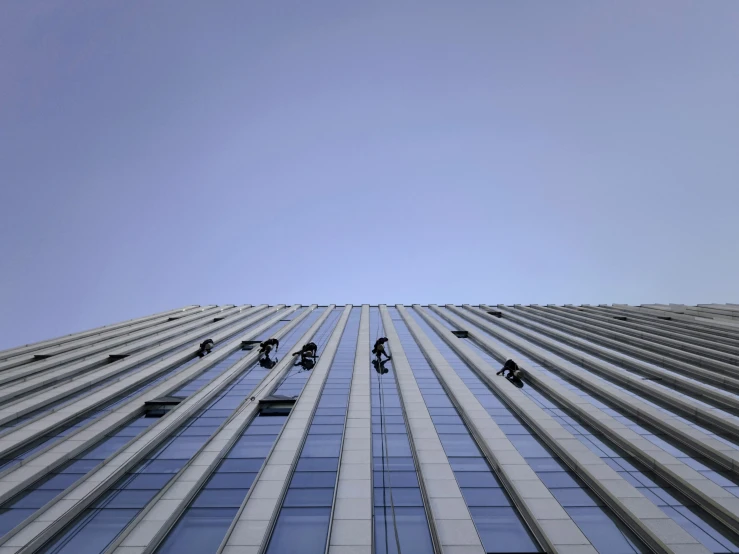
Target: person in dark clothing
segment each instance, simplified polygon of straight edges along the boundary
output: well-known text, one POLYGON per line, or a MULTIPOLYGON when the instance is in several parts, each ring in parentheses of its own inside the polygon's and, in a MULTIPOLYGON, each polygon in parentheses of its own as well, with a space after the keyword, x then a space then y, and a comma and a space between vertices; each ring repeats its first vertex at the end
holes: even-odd
POLYGON ((317 356, 317 346, 314 342, 310 342, 302 346, 301 350, 292 354, 294 356, 300 354, 301 358, 299 364, 305 367, 308 360, 313 362, 311 369, 315 363, 317 356))
POLYGON ((272 338, 267 340, 260 343, 260 348, 259 352, 260 356, 265 355, 268 359, 270 353, 271 353, 273 346, 276 352, 279 346, 279 342, 278 339, 272 338))
POLYGON ((522 388, 524 384, 522 380, 523 374, 522 370, 518 366, 514 361, 509 359, 506 362, 499 372, 496 373, 496 375, 504 375, 512 384, 518 388, 522 388), (506 375, 506 371, 508 372, 506 375))
POLYGON ((208 338, 199 345, 200 349, 198 353, 199 357, 203 357, 207 354, 211 353, 212 349, 214 345, 214 341, 212 339, 208 338))
POLYGON ((496 375, 502 375, 506 376, 505 372, 507 371, 509 372, 508 377, 516 371, 520 371, 517 365, 512 359, 508 359, 505 363, 501 370, 496 373, 496 375))
POLYGON ((385 344, 389 340, 385 337, 380 337, 375 343, 372 352, 377 358, 379 364, 384 354, 388 361, 393 358, 387 354, 385 350, 385 344))

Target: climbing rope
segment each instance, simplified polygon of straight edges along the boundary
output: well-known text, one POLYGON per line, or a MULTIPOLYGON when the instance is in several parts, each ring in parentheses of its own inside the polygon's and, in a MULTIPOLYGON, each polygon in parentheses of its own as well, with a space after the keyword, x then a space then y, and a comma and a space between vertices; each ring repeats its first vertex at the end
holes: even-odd
MULTIPOLYGON (((380 360, 378 355, 378 390, 380 401, 380 413, 382 437, 382 461, 383 490, 387 482, 391 503, 391 510, 393 521, 393 527, 397 551, 400 554, 401 550, 397 526, 397 522, 392 487, 391 471, 388 472, 387 481, 386 480, 386 465, 389 466, 389 448, 387 444, 387 438, 384 399, 384 390, 382 386, 382 376, 380 360)), ((385 552, 388 553, 387 513, 384 498, 383 499, 384 523, 385 530, 384 534, 385 538, 385 552)), ((380 327, 380 318, 378 313, 378 324, 375 340, 379 339, 380 327)))

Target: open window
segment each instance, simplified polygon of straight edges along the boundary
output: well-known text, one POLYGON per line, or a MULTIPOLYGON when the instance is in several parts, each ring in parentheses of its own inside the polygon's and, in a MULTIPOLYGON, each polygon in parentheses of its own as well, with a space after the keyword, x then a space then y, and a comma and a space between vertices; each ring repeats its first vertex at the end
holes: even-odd
POLYGON ((252 351, 255 346, 260 344, 260 341, 248 340, 243 340, 241 344, 241 349, 245 351, 250 351, 251 349, 252 351))
POLYGON ((502 318, 503 315, 502 312, 495 310, 488 310, 487 313, 498 318, 502 318))
POLYGON ((465 330, 453 330, 452 333, 459 338, 465 338, 463 339, 469 338, 469 332, 465 330))
POLYGON ((173 396, 162 396, 144 403, 144 409, 145 417, 150 418, 160 418, 173 409, 183 401, 185 400, 185 397, 173 396))
POLYGON ((625 316, 613 316, 613 320, 614 319, 622 321, 627 321, 627 317, 625 316))
POLYGON ((295 398, 279 395, 271 395, 264 398, 259 401, 260 414, 261 416, 284 415, 288 415, 291 411, 295 404, 297 399, 295 398))

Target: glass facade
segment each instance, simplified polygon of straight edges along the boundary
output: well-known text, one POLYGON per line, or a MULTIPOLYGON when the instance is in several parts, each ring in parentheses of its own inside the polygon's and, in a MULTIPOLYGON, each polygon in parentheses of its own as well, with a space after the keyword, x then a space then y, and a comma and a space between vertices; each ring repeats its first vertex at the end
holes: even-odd
MULTIPOLYGON (((488 463, 451 400, 448 396, 396 308, 388 308, 403 348, 431 416, 435 427, 486 552, 493 553, 529 553, 541 551, 499 479, 488 463)), ((498 405, 491 410, 500 409, 498 405)))
MULTIPOLYGON (((244 430, 182 516, 155 552, 159 554, 206 554, 216 552, 284 425, 288 415, 260 413, 244 430)), ((338 311, 334 309, 313 338, 320 355, 338 319, 338 311)), ((296 347, 295 341, 304 334, 324 310, 316 310, 281 341, 285 346, 296 347)), ((250 379, 244 381, 244 391, 251 391, 269 371, 257 365, 251 372, 250 379)), ((294 391, 299 394, 307 379, 300 379, 300 389, 294 391)))
MULTIPOLYGON (((662 401, 652 394, 650 390, 645 388, 633 388, 617 382, 607 374, 601 374, 597 367, 585 364, 594 377, 650 405, 661 411, 669 414, 690 426, 735 449, 739 449, 739 440, 730 432, 714 425, 709 421, 701 421, 699 417, 692 412, 687 412, 677 405, 672 405, 662 401)), ((662 384, 650 378, 650 383, 653 387, 668 389, 673 396, 685 399, 689 399, 691 403, 721 418, 735 418, 731 414, 711 405, 703 401, 703 396, 696 390, 693 395, 688 394, 683 391, 662 384)), ((619 366, 620 370, 624 371, 628 370, 619 366)))
MULTIPOLYGON (((694 450, 663 432, 628 415, 617 406, 613 405, 614 413, 644 438, 664 449, 674 456, 692 467, 701 467, 700 471, 708 478, 734 495, 739 491, 739 476, 731 473, 704 457, 701 453, 694 450)), ((506 348, 511 349, 516 353, 516 358, 547 373, 550 377, 570 388, 580 396, 587 398, 594 404, 605 400, 586 390, 559 373, 555 367, 540 364, 518 350, 512 345, 503 342, 486 332, 487 339, 506 348)), ((620 387, 597 375, 592 376, 601 383, 606 383, 610 387, 642 401, 661 410, 666 409, 639 396, 639 392, 624 387, 620 387)), ((704 428, 676 414, 669 414, 690 426, 698 429, 718 441, 731 446, 732 443, 704 428)), ((480 355, 487 360, 494 364, 494 359, 490 356, 478 345, 472 341, 468 344, 477 350, 480 355)), ((444 319, 432 314, 444 324, 450 326, 444 319)), ((484 329, 478 328, 481 332, 485 333, 484 329)))
MULTIPOLYGON (((583 423, 572 413, 554 402, 527 381, 527 386, 521 391, 548 413, 590 450, 601 458, 621 476, 649 498, 682 527, 713 552, 734 552, 739 550, 737 535, 695 503, 682 494, 632 456, 626 453, 601 433, 583 423)), ((638 422, 578 387, 575 383, 567 380, 514 349, 516 360, 528 367, 535 367, 571 391, 586 399, 595 406, 688 465, 730 492, 736 494, 737 488, 732 474, 715 466, 708 459, 690 455, 678 447, 679 443, 670 440, 663 434, 638 422)), ((498 362, 473 340, 468 343, 483 359, 492 365, 498 362)), ((455 326, 434 314, 435 318, 451 330, 455 326)))
MULTIPOLYGON (((653 527, 666 552, 739 554, 739 466, 719 466, 711 448, 739 460, 739 438, 721 428, 719 418, 733 416, 711 404, 702 391, 714 385, 689 375, 679 387, 649 382, 674 399, 688 400, 718 416, 711 422, 660 400, 637 384, 629 388, 586 362, 578 365, 599 388, 576 380, 571 364, 556 354, 541 364, 531 347, 555 348, 557 342, 593 356, 586 346, 565 340, 567 329, 548 324, 543 310, 504 310, 565 335, 550 334, 548 346, 522 327, 500 324, 517 338, 499 338, 469 315, 481 315, 470 308, 405 307, 409 324, 397 307, 386 307, 395 332, 385 328, 378 305, 369 307, 363 324, 361 306, 352 306, 338 342, 329 343, 345 307, 304 307, 265 314, 247 327, 237 320, 215 330, 219 323, 204 315, 196 337, 116 374, 107 373, 117 361, 89 367, 61 383, 55 379, 75 361, 66 356, 33 376, 41 385, 28 396, 4 406, 11 418, 13 406, 29 406, 27 413, 0 426, 0 549, 56 554, 105 554, 121 541, 149 536, 148 550, 157 554, 214 554, 238 533, 246 550, 267 554, 323 554, 333 548, 385 554, 429 554, 459 543, 459 551, 472 551, 444 525, 445 518, 464 520, 486 554, 545 552, 568 532, 539 509, 500 459, 489 453, 513 448, 537 476, 529 476, 579 536, 600 554, 652 553, 638 510, 625 502, 616 513, 610 508, 623 491, 579 479, 586 474, 566 450, 585 447, 644 496, 639 498, 672 527, 653 527), (442 516, 439 499, 448 498, 434 485, 422 444, 430 428, 416 425, 421 398, 444 450, 433 447, 442 461, 457 507, 442 516), (339 472, 351 398, 357 398, 370 457, 360 471, 339 472), (675 428, 656 428, 609 401, 606 393, 638 400, 696 430, 693 443, 682 442, 675 428), (325 381, 314 402, 312 396, 303 396, 302 409, 291 411, 314 372, 296 364, 301 339, 324 316, 313 335, 325 381), (512 394, 487 384, 504 360, 497 359, 493 348, 505 349, 524 367, 537 369, 542 381, 526 379, 512 394), (271 319, 275 322, 253 339, 256 343, 283 333, 278 350, 267 363, 252 349, 226 344, 271 319), (205 339, 226 330, 212 351, 225 357, 186 379, 185 372, 202 359, 196 356, 177 362, 175 358, 205 339), (376 340, 389 334, 388 354, 407 359, 396 376, 395 360, 377 364, 373 354, 354 372, 358 346, 370 349, 376 340), (539 435, 541 428, 532 418, 532 402, 573 436, 556 444, 539 435), (465 386, 484 409, 478 412, 489 426, 494 422, 508 440, 488 439, 455 388, 465 386), (260 535, 248 535, 253 499, 256 507, 266 491, 262 482, 274 483, 274 502, 261 522, 260 535), (260 479, 275 444, 293 449, 279 478, 260 479), (159 418, 139 396, 159 385, 173 400, 169 413, 159 418), (165 360, 170 367, 120 393, 110 387, 165 360), (698 491, 687 471, 668 474, 651 456, 694 469, 710 492, 698 491), (352 518, 336 517, 337 490, 342 505, 357 510, 365 527, 350 536, 352 518), (344 479, 365 483, 357 494, 367 505, 344 503, 344 479), (464 361, 452 346, 458 340, 479 355, 484 371, 464 361), (110 471, 130 446, 141 454, 127 464, 125 473, 110 471), (616 437, 593 408, 635 433, 616 437), (543 376, 577 396, 577 404, 544 385, 543 376), (197 483, 185 473, 197 456, 203 471, 197 483), (426 350, 430 341, 446 363, 437 368, 426 350), (219 378, 229 375, 212 397, 200 392, 219 378), (355 374, 369 380, 369 392, 351 386, 355 374), (101 400, 88 408, 75 407, 94 392, 101 400), (458 335, 441 335, 425 316, 458 335), (30 438, 17 446, 10 438, 21 432, 30 438), (163 492, 188 490, 175 501, 163 492), (420 398, 404 399, 418 384, 420 398), (78 388, 99 374, 101 381, 78 388), (66 513, 63 526, 53 520, 66 513)), ((739 348, 739 325, 676 321, 659 316, 661 308, 587 307, 588 323, 596 334, 612 325, 614 314, 636 320, 643 341, 654 337, 649 349, 665 357, 676 356, 657 336, 684 343, 686 352, 699 347, 723 353, 739 348)), ((96 345, 95 355, 111 354, 103 341, 122 335, 127 325, 0 352, 0 397, 13 394, 20 381, 8 378, 34 361, 14 364, 16 356, 32 356, 55 344, 96 345)), ((171 344, 194 330, 166 317, 161 323, 174 332, 171 344)), ((646 362, 651 369, 672 373, 670 363, 646 362)), ((711 316, 736 309, 711 307, 711 316)), ((568 324, 568 309, 556 312, 568 324)))
POLYGON ((361 308, 355 307, 351 311, 330 368, 297 463, 275 525, 267 550, 267 554, 287 554, 298 552, 321 554, 325 551, 339 463, 341 446, 346 418, 358 335, 361 308))
MULTIPOLYGON (((379 554, 398 554, 402 552, 433 553, 433 548, 424 503, 409 438, 409 432, 406 423, 392 363, 385 363, 386 373, 371 371, 372 436, 374 521, 374 540, 375 552, 379 554)), ((370 311, 370 336, 372 345, 378 339, 385 336, 385 329, 378 308, 372 307, 370 311)))
MULTIPOLYGON (((26 459, 55 444, 79 429, 94 422, 112 412, 132 397, 149 389, 169 378, 180 373, 201 359, 195 356, 194 358, 175 366, 152 380, 139 385, 132 390, 117 397, 107 402, 84 417, 77 418, 40 438, 22 446, 0 460, 0 470, 19 465, 26 459)), ((186 397, 198 390, 214 379, 248 353, 240 350, 236 350, 204 372, 170 394, 177 396, 186 397)), ((220 350, 231 339, 246 331, 241 329, 215 345, 213 352, 220 350)), ((268 336, 281 328, 285 324, 279 321, 260 335, 261 337, 268 336)), ((262 323, 258 322, 248 326, 247 330, 252 327, 262 323)))
MULTIPOLYGON (((43 552, 56 554, 86 552, 82 549, 106 548, 146 505, 186 464, 247 397, 266 374, 262 367, 256 365, 249 368, 197 414, 187 419, 166 443, 148 455, 124 477, 117 482, 91 507, 84 510, 82 514, 44 548, 43 552)), ((278 330, 270 328, 262 333, 256 340, 264 340, 278 330)), ((309 320, 301 322, 307 328, 311 324, 309 320)))
MULTIPOLYGON (((74 404, 75 400, 99 390, 104 389, 106 385, 151 366, 176 353, 192 348, 193 344, 210 336, 212 332, 205 332, 192 341, 172 348, 152 359, 146 360, 121 372, 111 376, 92 386, 73 393, 69 395, 63 395, 42 406, 0 426, 0 430, 12 429, 20 425, 48 414, 65 406, 74 404)), ((135 386, 133 390, 126 393, 116 400, 110 400, 111 404, 107 406, 108 411, 132 396, 172 375, 176 374, 197 362, 199 358, 194 355, 193 359, 166 370, 150 380, 135 386)), ((254 327, 260 325, 265 322, 260 320, 244 327, 242 320, 226 327, 225 331, 232 327, 235 331, 217 344, 214 349, 221 347, 230 340, 254 327)))
POLYGON ((485 408, 521 455, 526 459, 530 466, 584 534, 599 551, 633 553, 650 552, 647 548, 583 482, 569 468, 505 402, 490 388, 483 381, 431 328, 416 312, 408 312, 421 327, 447 361, 485 408))

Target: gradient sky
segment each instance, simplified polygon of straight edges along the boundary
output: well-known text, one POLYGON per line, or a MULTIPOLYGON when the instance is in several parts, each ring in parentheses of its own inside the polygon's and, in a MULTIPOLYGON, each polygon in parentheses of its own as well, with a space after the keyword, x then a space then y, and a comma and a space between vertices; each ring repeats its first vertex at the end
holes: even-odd
POLYGON ((496 1, 421 2, 126 0, 3 0, 0 11, 0 349, 188 304, 328 302, 613 303, 739 301, 739 2, 666 0, 594 2, 496 1))

